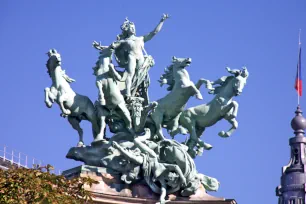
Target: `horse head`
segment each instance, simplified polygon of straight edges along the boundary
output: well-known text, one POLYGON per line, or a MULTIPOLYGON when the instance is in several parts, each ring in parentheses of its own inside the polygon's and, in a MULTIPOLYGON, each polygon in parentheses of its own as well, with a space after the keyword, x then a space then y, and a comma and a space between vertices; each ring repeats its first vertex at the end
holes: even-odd
POLYGON ((191 63, 192 62, 191 58, 178 58, 174 56, 172 58, 172 65, 176 68, 184 68, 188 67, 191 63))
POLYGON ((246 84, 247 79, 249 75, 249 73, 246 67, 243 67, 243 68, 240 74, 234 78, 233 79, 233 84, 232 82, 233 88, 235 95, 236 96, 240 95, 242 93, 243 89, 246 84))
POLYGON ((54 72, 54 68, 56 68, 56 67, 61 65, 61 57, 59 53, 54 49, 50 49, 46 54, 47 54, 49 58, 46 65, 48 70, 49 76, 53 70, 54 72))
POLYGON ((96 65, 97 66, 93 67, 94 73, 94 75, 98 76, 98 75, 102 74, 107 71, 109 70, 109 65, 112 61, 111 58, 113 53, 113 49, 112 49, 108 47, 101 50, 100 53, 98 61, 97 60, 96 65))
POLYGON ((174 74, 176 73, 172 72, 179 69, 183 69, 187 67, 192 63, 191 58, 178 58, 174 56, 172 58, 172 64, 166 68, 165 68, 164 72, 166 72, 162 75, 161 76, 159 81, 161 86, 165 85, 163 84, 167 84, 170 86, 166 89, 169 91, 171 91, 173 87, 175 82, 174 78, 174 74))

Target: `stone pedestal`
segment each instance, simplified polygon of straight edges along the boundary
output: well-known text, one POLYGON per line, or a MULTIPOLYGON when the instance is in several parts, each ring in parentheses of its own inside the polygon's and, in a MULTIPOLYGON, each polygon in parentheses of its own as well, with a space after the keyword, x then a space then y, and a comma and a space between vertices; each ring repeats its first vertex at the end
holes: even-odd
MULTIPOLYGON (((85 185, 85 190, 91 191, 94 198, 95 203, 99 203, 130 204, 139 204, 143 203, 154 204, 159 201, 159 195, 152 192, 150 188, 144 183, 130 184, 131 185, 125 184, 120 180, 120 176, 118 173, 106 168, 89 166, 87 164, 64 171, 63 174, 64 176, 69 179, 77 177, 90 177, 100 182, 99 184, 95 184, 91 187, 85 185)), ((167 199, 172 201, 167 203, 193 204, 191 203, 212 204, 236 204, 235 200, 231 199, 218 198, 207 194, 204 188, 202 187, 197 190, 195 194, 189 197, 182 197, 177 194, 170 194, 167 199)))

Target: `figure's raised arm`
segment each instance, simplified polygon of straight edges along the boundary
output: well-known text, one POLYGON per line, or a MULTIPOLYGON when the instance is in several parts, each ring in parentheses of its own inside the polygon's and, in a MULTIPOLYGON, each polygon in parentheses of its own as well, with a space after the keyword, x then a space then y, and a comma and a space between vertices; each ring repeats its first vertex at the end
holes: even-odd
POLYGON ((114 49, 118 48, 121 44, 122 41, 118 40, 116 41, 114 41, 110 46, 109 45, 110 49, 114 49))
POLYGON ((97 41, 93 41, 93 44, 92 44, 94 48, 96 48, 98 50, 102 50, 108 47, 109 46, 103 46, 99 43, 97 41))
POLYGON ((146 42, 152 39, 161 29, 165 20, 169 18, 169 15, 167 14, 163 14, 163 15, 159 23, 153 31, 152 31, 148 34, 143 36, 144 43, 145 42, 146 42))

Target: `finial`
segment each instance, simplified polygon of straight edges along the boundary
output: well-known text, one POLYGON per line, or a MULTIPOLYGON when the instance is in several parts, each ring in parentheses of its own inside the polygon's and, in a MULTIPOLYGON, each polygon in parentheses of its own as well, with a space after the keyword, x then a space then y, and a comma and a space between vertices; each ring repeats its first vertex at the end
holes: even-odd
POLYGON ((295 132, 296 136, 302 136, 304 135, 304 131, 306 128, 306 120, 303 116, 302 113, 302 109, 301 111, 299 104, 297 107, 297 110, 295 111, 296 115, 292 120, 291 122, 291 126, 292 128, 295 132))
POLYGON ((301 29, 299 29, 299 45, 301 45, 300 34, 301 36, 301 29))

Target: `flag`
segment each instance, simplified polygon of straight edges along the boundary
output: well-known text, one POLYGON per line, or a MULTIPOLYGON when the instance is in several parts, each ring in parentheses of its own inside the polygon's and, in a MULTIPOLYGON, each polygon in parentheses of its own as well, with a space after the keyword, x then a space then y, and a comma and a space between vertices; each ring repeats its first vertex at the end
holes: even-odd
POLYGON ((302 96, 302 83, 301 68, 301 48, 300 46, 299 51, 298 57, 297 70, 295 82, 295 89, 296 89, 299 96, 302 96))

